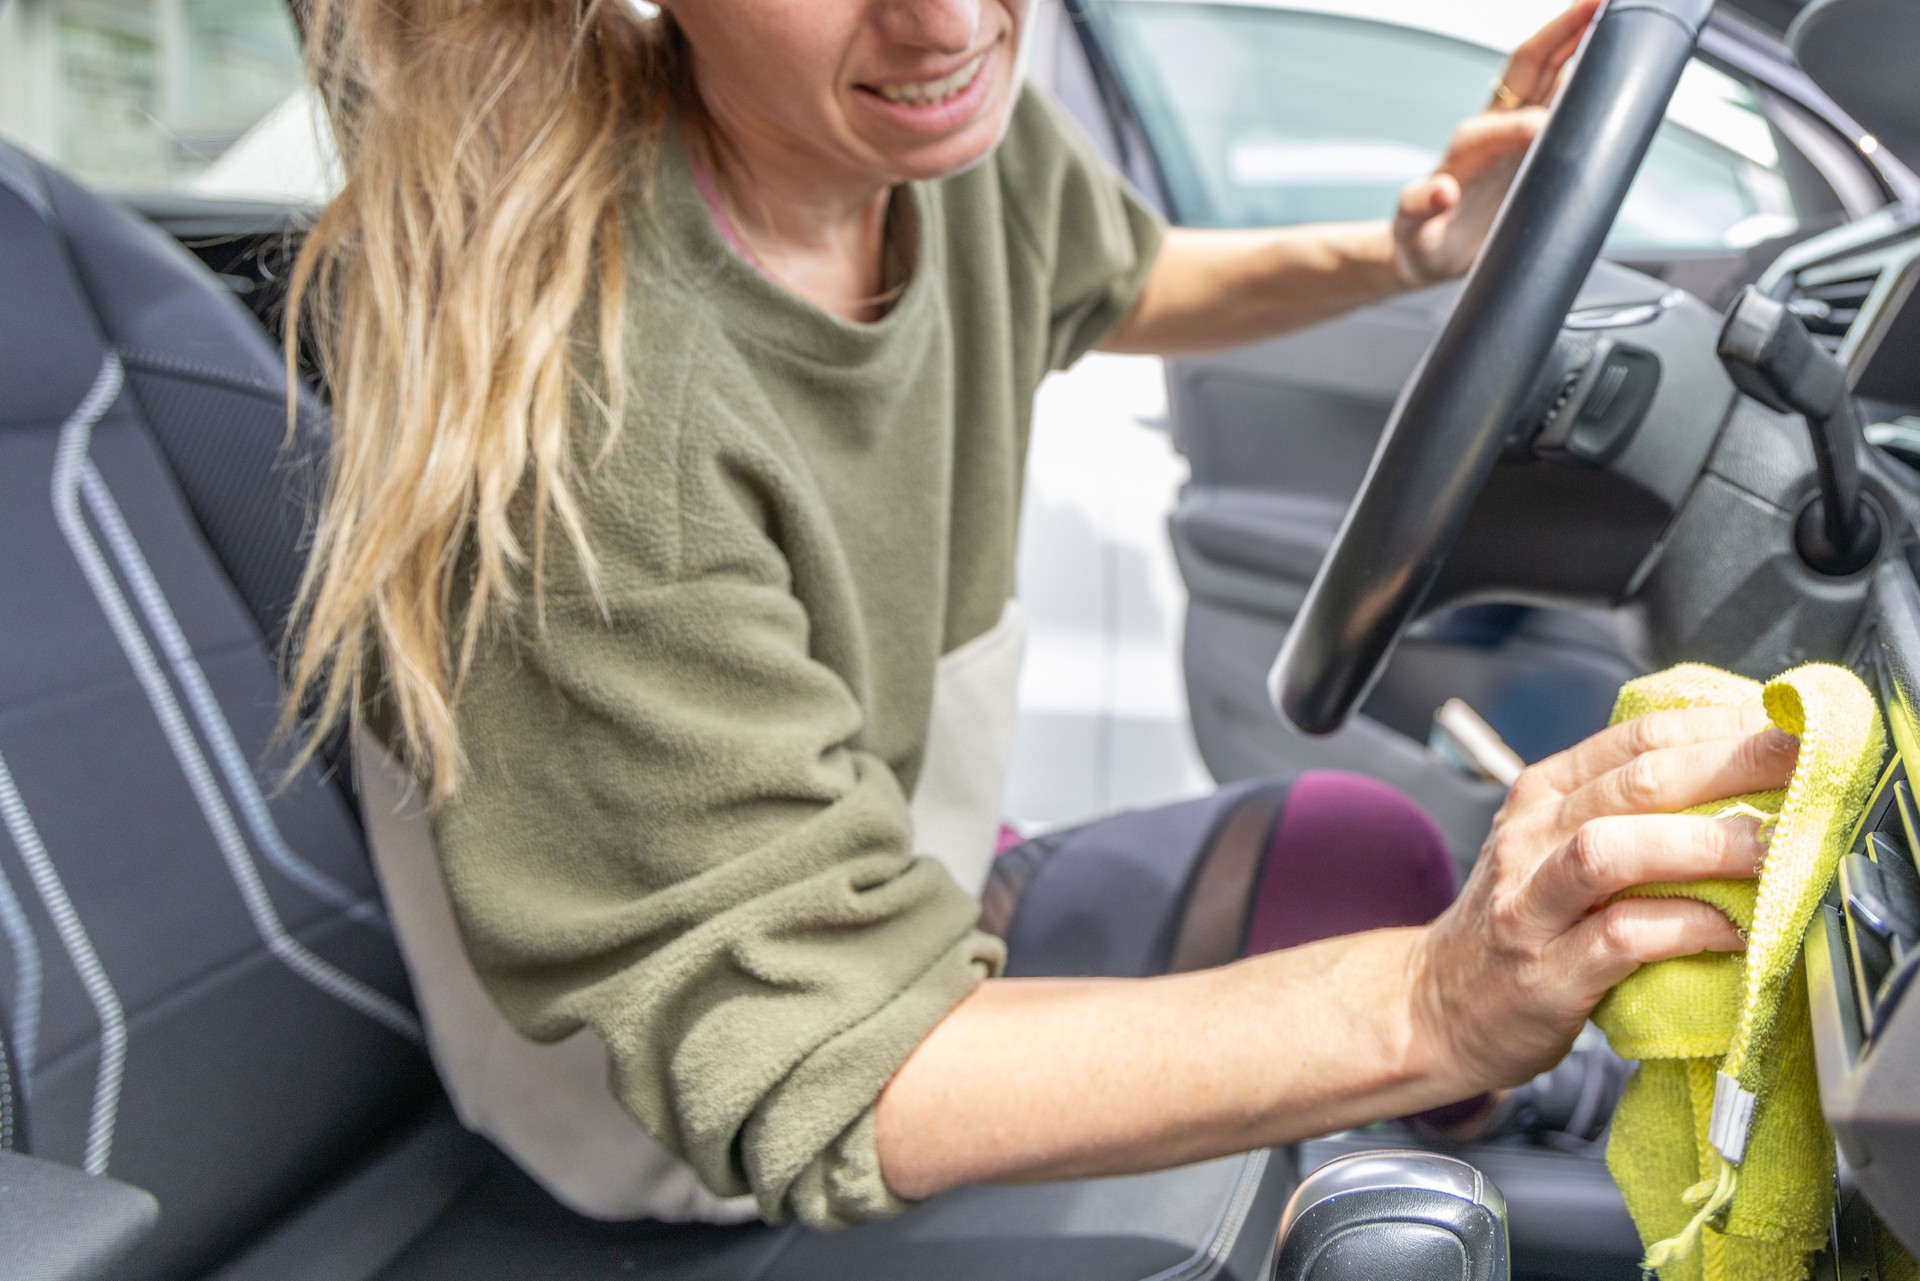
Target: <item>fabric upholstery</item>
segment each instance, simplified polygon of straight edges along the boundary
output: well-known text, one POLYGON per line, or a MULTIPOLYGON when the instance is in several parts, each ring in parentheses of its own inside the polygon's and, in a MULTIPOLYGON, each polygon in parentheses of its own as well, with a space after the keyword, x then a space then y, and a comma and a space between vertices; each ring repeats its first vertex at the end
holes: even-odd
POLYGON ((67 1167, 14 1153, 0 1152, 0 1274, 12 1281, 107 1281, 153 1226, 158 1212, 153 1198, 145 1192, 110 1179, 89 1177, 67 1167))
POLYGON ((281 691, 270 649, 287 570, 247 572, 248 556, 297 562, 291 534, 270 554, 265 523, 222 514, 283 490, 278 452, 286 421, 275 356, 256 323, 185 251, 151 227, 4 146, 0 150, 0 378, 0 538, 0 826, 0 993, 36 1156, 143 1187, 162 1202, 161 1224, 120 1275, 132 1281, 200 1275, 417 1110, 433 1089, 401 971, 344 794, 311 769, 282 784, 285 755, 270 746, 281 691), (217 431, 231 448, 207 449, 194 433, 217 431), (224 475, 202 475, 217 453, 224 475))

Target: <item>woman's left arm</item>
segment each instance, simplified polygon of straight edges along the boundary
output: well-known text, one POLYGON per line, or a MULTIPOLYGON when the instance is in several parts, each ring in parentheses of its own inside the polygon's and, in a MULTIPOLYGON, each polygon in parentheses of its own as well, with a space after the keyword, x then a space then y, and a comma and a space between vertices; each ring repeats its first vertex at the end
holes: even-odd
POLYGON ((1392 220, 1260 230, 1173 229, 1167 233, 1136 305, 1100 346, 1107 351, 1181 355, 1250 343, 1327 320, 1344 312, 1461 275, 1470 266, 1526 152, 1547 121, 1547 107, 1602 0, 1579 0, 1515 51, 1504 70, 1501 91, 1487 110, 1461 124, 1437 170, 1404 190, 1392 220))

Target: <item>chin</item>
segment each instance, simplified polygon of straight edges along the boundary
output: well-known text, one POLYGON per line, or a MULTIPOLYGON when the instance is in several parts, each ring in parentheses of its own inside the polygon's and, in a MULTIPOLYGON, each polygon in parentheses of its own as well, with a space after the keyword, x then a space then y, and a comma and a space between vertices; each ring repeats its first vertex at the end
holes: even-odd
POLYGON ((964 145, 955 144, 931 151, 917 153, 909 160, 903 160, 899 167, 899 176, 902 181, 930 181, 955 176, 976 167, 992 155, 1005 131, 1006 123, 1004 119, 981 140, 964 145))
POLYGON ((957 175, 973 168, 990 157, 1004 136, 1010 123, 1014 100, 1012 92, 1003 92, 992 106, 954 135, 921 145, 896 150, 890 167, 901 181, 929 181, 957 175))

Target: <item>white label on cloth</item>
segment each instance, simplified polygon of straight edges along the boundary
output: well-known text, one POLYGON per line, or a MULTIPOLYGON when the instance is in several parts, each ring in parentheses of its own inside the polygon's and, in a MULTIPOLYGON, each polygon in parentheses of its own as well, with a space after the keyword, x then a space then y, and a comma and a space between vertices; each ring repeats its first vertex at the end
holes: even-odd
POLYGON ((1709 1141, 1729 1162, 1738 1165, 1743 1158, 1758 1096, 1743 1089, 1736 1080, 1720 1071, 1716 1075, 1714 1099, 1708 1133, 1709 1141))

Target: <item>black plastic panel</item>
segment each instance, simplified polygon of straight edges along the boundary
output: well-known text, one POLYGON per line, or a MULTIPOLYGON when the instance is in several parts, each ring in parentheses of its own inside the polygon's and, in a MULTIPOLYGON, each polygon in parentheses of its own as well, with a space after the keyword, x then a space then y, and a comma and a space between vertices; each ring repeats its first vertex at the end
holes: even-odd
POLYGON ((1909 981, 1920 956, 1913 948, 1911 910, 1920 909, 1920 869, 1912 862, 1916 847, 1909 771, 1920 758, 1920 681, 1920 591, 1905 564, 1887 563, 1876 573, 1873 585, 1874 629, 1859 657, 1859 668, 1878 684, 1897 755, 1853 837, 1853 855, 1815 919, 1804 953, 1823 1106, 1851 1178, 1887 1227, 1911 1250, 1920 1245, 1920 1087, 1920 999, 1909 981))

